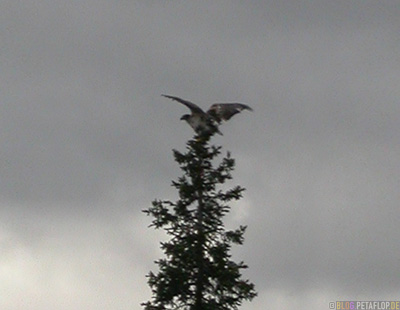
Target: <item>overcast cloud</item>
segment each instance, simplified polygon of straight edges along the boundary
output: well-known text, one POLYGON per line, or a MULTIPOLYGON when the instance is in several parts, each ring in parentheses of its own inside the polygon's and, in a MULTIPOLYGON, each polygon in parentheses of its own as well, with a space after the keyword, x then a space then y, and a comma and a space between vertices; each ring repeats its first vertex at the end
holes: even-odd
POLYGON ((183 106, 159 96, 165 93, 188 99, 206 109, 212 102, 243 102, 253 107, 255 113, 242 113, 220 128, 224 135, 213 140, 232 152, 237 164, 232 185, 240 184, 247 188, 244 198, 234 205, 227 226, 248 225, 245 245, 234 250, 234 259, 245 261, 250 267, 245 274, 255 285, 260 295, 251 303, 245 303, 241 309, 327 309, 331 300, 399 300, 400 216, 400 6, 398 1, 126 1, 121 0, 39 1, 1 1, 0 14, 0 306, 1 310, 141 309, 140 303, 151 298, 145 275, 156 268, 153 261, 162 256, 158 246, 163 234, 147 227, 151 220, 142 214, 154 198, 171 199, 177 196, 169 182, 181 174, 173 160, 171 148, 183 150, 193 131, 178 118, 188 110, 183 106))

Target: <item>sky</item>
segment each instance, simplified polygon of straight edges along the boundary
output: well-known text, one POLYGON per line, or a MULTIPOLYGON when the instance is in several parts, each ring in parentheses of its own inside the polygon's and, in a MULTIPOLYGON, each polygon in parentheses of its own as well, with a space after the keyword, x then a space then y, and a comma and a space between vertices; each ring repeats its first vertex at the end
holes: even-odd
POLYGON ((242 306, 244 310, 328 309, 329 302, 344 300, 399 300, 400 202, 400 5, 398 1, 301 0, 269 1, 176 1, 80 0, 6 1, 0 3, 0 306, 2 310, 141 309, 140 303, 152 297, 145 275, 158 269, 153 260, 163 257, 158 244, 166 235, 148 227, 152 219, 142 213, 154 199, 175 199, 177 195, 170 183, 182 174, 173 159, 172 149, 184 150, 186 141, 194 135, 191 128, 179 119, 188 109, 159 95, 166 94, 178 96, 194 102, 205 109, 214 102, 241 102, 250 105, 255 112, 242 112, 219 129, 225 134, 212 140, 237 160, 231 186, 239 184, 247 189, 242 200, 232 204, 232 212, 226 219, 227 227, 248 226, 244 245, 233 249, 233 259, 250 265, 243 275, 256 285, 258 297, 242 306))

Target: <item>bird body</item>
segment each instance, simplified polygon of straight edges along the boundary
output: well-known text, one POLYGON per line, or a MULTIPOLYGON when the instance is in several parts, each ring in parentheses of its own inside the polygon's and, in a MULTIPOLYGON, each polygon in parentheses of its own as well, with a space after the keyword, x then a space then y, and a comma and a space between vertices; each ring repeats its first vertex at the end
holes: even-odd
POLYGON ((181 120, 185 120, 194 130, 196 133, 210 135, 216 132, 222 135, 217 126, 223 122, 221 121, 226 121, 236 114, 241 112, 243 110, 247 110, 252 111, 252 109, 247 105, 240 103, 216 103, 212 105, 206 113, 199 107, 195 104, 189 101, 182 99, 178 97, 167 95, 161 95, 167 98, 177 101, 188 107, 191 111, 191 114, 186 114, 181 117, 181 120))
POLYGON ((207 122, 207 118, 203 115, 195 114, 196 115, 184 114, 186 115, 182 116, 181 120, 185 120, 196 132, 202 130, 202 126, 203 128, 207 122))

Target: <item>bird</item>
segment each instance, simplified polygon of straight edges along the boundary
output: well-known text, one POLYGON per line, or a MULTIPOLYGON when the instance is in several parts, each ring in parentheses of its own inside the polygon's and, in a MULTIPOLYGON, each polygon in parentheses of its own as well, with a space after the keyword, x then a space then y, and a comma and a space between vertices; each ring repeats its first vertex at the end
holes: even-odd
POLYGON ((187 107, 191 110, 191 114, 187 114, 183 115, 180 119, 186 121, 194 130, 197 134, 202 135, 211 135, 215 133, 222 135, 218 127, 223 121, 227 121, 235 115, 239 113, 243 110, 253 111, 253 109, 247 105, 242 103, 215 103, 211 105, 209 109, 205 112, 197 105, 187 100, 174 96, 162 94, 162 96, 173 100, 179 102, 187 107))

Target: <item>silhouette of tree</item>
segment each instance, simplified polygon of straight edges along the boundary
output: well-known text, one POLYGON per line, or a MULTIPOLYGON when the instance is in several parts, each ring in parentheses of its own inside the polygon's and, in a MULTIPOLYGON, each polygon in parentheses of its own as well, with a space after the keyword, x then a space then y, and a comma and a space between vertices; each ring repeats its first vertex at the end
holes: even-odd
POLYGON ((219 164, 214 163, 216 158, 221 152, 221 146, 209 145, 211 135, 203 135, 199 134, 187 142, 186 152, 182 153, 173 149, 174 157, 184 174, 171 184, 179 191, 179 200, 174 202, 166 200, 156 200, 152 202, 152 206, 143 212, 154 218, 150 226, 156 229, 164 229, 170 238, 168 242, 161 242, 161 247, 166 257, 155 261, 159 268, 158 273, 148 272, 148 283, 152 291, 152 299, 142 304, 146 310, 182 309, 187 310, 220 310, 236 309, 241 305, 243 300, 252 300, 256 295, 253 284, 241 278, 241 270, 248 267, 242 262, 237 263, 231 260, 230 250, 233 244, 242 245, 246 226, 241 226, 234 230, 227 230, 224 225, 223 218, 230 210, 228 202, 241 199, 244 188, 237 186, 228 190, 222 190, 218 186, 233 178, 230 173, 234 170, 235 162, 228 152, 219 164))

